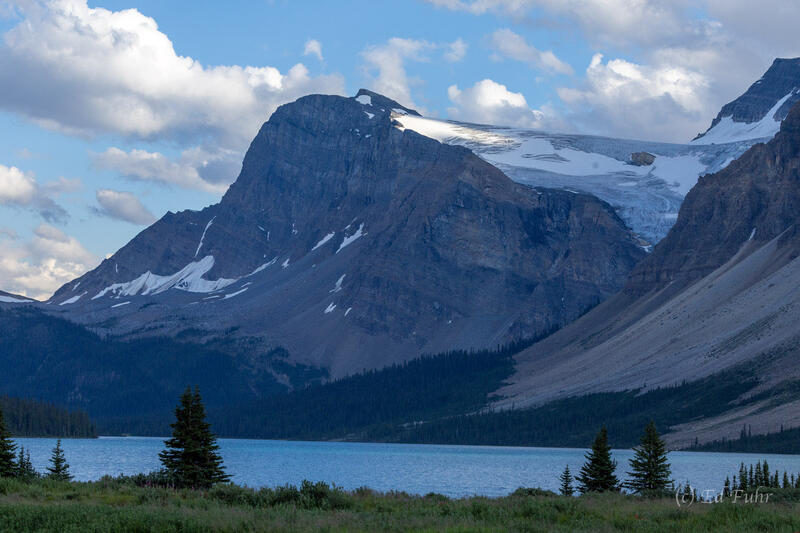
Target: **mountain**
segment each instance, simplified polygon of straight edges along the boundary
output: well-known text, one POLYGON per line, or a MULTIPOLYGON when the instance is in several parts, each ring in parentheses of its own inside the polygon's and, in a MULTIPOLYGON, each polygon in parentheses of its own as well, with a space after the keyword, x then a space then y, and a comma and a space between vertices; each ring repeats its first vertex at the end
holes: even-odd
POLYGON ((338 376, 448 349, 491 347, 562 326, 618 290, 635 264, 645 256, 641 244, 608 204, 586 194, 526 186, 515 182, 464 147, 444 144, 403 127, 404 117, 420 117, 416 112, 375 93, 361 89, 355 98, 312 95, 280 107, 264 124, 246 154, 239 177, 219 203, 200 211, 170 212, 93 270, 59 289, 45 307, 49 313, 61 315, 108 335, 179 337, 202 341, 222 336, 266 349, 281 345, 288 350, 292 362, 323 368, 338 376))
POLYGON ((30 298, 10 293, 0 290, 0 305, 5 304, 35 303, 36 301, 30 298))
POLYGON ((447 143, 466 146, 516 181, 533 186, 585 192, 610 203, 623 220, 643 239, 652 245, 659 242, 674 224, 682 201, 700 176, 721 170, 755 144, 773 137, 792 104, 800 99, 800 58, 794 59, 777 59, 760 80, 754 83, 745 94, 723 107, 707 132, 687 144, 674 144, 570 134, 554 134, 536 130, 446 121, 408 114, 398 119, 404 127, 447 143))
POLYGON ((796 393, 800 377, 800 324, 796 321, 800 295, 800 104, 796 104, 783 122, 779 133, 766 144, 757 144, 720 172, 702 177, 686 197, 675 225, 648 257, 636 266, 622 291, 574 323, 516 356, 518 370, 508 386, 501 389, 498 407, 540 405, 554 399, 604 391, 649 390, 737 372, 739 383, 754 382, 732 400, 726 400, 724 412, 675 425, 668 437, 676 446, 738 436, 743 424, 751 426, 753 434, 777 431, 782 426, 800 426, 800 395, 796 393))
POLYGON ((787 116, 789 111, 800 98, 800 58, 787 59, 777 58, 764 75, 750 86, 746 92, 733 101, 723 106, 707 131, 700 134, 693 140, 693 144, 716 144, 752 139, 769 139, 779 131, 781 121, 787 116))
POLYGON ((569 134, 555 134, 535 130, 463 123, 429 118, 409 114, 397 118, 404 127, 449 144, 465 146, 517 182, 535 187, 545 187, 590 194, 612 205, 618 214, 648 246, 654 244, 664 237, 674 222, 684 197, 701 175, 720 170, 758 141, 749 139, 725 144, 673 144, 569 134))

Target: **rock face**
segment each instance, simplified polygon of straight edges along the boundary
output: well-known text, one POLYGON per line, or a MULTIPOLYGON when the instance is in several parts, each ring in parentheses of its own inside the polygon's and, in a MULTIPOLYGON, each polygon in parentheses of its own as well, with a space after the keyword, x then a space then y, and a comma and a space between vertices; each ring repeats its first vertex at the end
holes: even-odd
POLYGON ((631 154, 630 160, 632 164, 639 166, 645 166, 652 165, 655 160, 655 156, 647 152, 635 152, 631 154))
POLYGON ((618 289, 635 263, 645 255, 631 233, 610 206, 589 195, 527 187, 516 183, 465 148, 447 145, 402 128, 393 118, 417 113, 377 94, 362 89, 355 98, 311 95, 279 108, 257 134, 244 159, 241 174, 219 203, 202 211, 167 214, 91 272, 59 289, 48 307, 101 330, 123 335, 168 334, 199 330, 254 339, 265 346, 284 345, 296 361, 327 368, 339 375, 445 349, 488 346, 528 336, 571 320, 618 289))
POLYGON ((703 177, 687 196, 677 221, 666 238, 632 272, 625 289, 567 327, 518 355, 518 370, 510 386, 500 391, 508 404, 522 405, 541 403, 557 397, 591 392, 665 386, 706 377, 738 365, 760 381, 758 391, 768 394, 756 407, 738 408, 734 405, 723 415, 675 429, 672 442, 688 444, 696 435, 701 441, 736 437, 743 424, 753 424, 753 433, 777 431, 782 425, 800 425, 800 401, 795 395, 768 395, 800 377, 800 324, 797 319, 800 302, 800 140, 800 102, 783 121, 780 132, 768 144, 757 144, 719 173, 703 177))
POLYGON ((789 111, 800 98, 800 58, 785 59, 777 58, 763 76, 749 87, 747 91, 736 99, 722 107, 707 131, 697 136, 694 141, 699 141, 707 136, 712 137, 711 132, 717 129, 738 129, 740 136, 748 131, 747 125, 754 125, 762 122, 763 127, 749 128, 753 136, 771 137, 778 130, 778 126, 774 126, 774 131, 769 131, 773 124, 779 123, 787 116, 789 111), (727 125, 723 124, 726 119, 729 121, 727 125), (741 127, 736 128, 737 122, 741 127))

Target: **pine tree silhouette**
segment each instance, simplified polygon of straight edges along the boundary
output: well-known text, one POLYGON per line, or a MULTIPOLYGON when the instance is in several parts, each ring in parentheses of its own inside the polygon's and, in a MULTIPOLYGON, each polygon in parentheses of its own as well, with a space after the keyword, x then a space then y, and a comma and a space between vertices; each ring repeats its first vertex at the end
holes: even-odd
POLYGON ((51 456, 50 465, 47 469, 47 477, 51 479, 62 481, 69 481, 73 478, 69 471, 69 466, 66 460, 61 444, 61 439, 58 439, 56 446, 53 450, 51 456))
POLYGON ((10 432, 7 430, 2 410, 0 410, 0 477, 14 477, 16 473, 15 455, 16 449, 16 444, 12 441, 10 432))
POLYGON ((586 462, 582 467, 580 473, 576 478, 579 483, 579 489, 582 493, 593 492, 619 491, 619 482, 614 473, 618 464, 611 457, 606 426, 602 426, 589 452, 585 454, 586 462))
POLYGON ((561 483, 560 486, 560 494, 567 496, 571 496, 574 494, 573 477, 571 473, 568 465, 566 465, 564 470, 559 478, 561 483))
POLYGON ((202 489, 210 488, 213 484, 227 482, 231 477, 225 473, 221 456, 217 453, 219 448, 216 442, 216 436, 211 432, 210 425, 206 420, 205 410, 198 388, 194 392, 188 387, 181 397, 179 406, 175 410, 176 421, 171 425, 173 432, 172 437, 165 442, 166 449, 158 455, 165 469, 179 487, 202 489))
POLYGON ((648 493, 664 493, 671 484, 671 469, 667 458, 666 445, 659 435, 655 424, 652 420, 646 427, 639 446, 634 448, 635 456, 629 460, 632 471, 630 472, 631 480, 624 485, 633 491, 641 494, 648 493))

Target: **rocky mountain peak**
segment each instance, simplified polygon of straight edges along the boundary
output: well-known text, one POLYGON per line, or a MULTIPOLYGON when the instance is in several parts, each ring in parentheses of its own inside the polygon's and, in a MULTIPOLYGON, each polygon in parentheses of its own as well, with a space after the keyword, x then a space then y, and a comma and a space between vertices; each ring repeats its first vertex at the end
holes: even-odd
POLYGON ((760 138, 770 138, 778 131, 780 123, 787 115, 792 106, 800 100, 800 58, 777 58, 762 77, 751 85, 744 94, 723 106, 707 131, 698 135, 693 142, 699 144, 721 143, 760 138))

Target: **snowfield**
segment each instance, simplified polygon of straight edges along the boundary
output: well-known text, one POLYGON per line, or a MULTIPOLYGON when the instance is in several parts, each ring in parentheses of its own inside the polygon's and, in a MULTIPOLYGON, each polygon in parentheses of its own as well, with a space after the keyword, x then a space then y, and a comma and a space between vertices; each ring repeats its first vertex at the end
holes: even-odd
POLYGON ((778 125, 754 129, 755 138, 739 135, 726 142, 673 144, 567 134, 553 134, 535 130, 472 124, 434 119, 394 112, 393 117, 400 130, 411 130, 445 143, 465 146, 506 173, 513 180, 534 187, 546 187, 591 194, 611 204, 626 223, 641 237, 652 244, 662 239, 674 223, 683 198, 702 175, 720 170, 757 142, 763 141, 764 131, 773 136, 779 126, 768 113, 769 120, 778 125), (645 152, 656 156, 651 165, 637 166, 631 162, 631 155, 638 152, 645 152))

